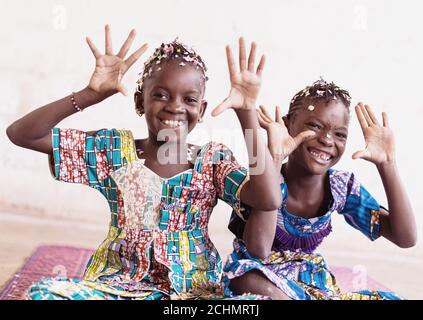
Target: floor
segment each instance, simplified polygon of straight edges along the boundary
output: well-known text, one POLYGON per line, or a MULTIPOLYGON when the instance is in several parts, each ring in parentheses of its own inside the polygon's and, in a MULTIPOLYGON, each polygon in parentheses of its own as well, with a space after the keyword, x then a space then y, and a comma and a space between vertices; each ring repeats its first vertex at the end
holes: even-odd
MULTIPOLYGON (((398 249, 383 239, 372 244, 363 237, 356 237, 356 233, 344 232, 341 237, 329 237, 320 248, 320 252, 324 255, 329 265, 346 266, 351 267, 357 275, 356 281, 363 281, 361 275, 367 274, 399 294, 409 299, 423 299, 423 279, 420 275, 423 268, 423 250, 418 246, 411 249, 398 249)), ((90 223, 82 224, 76 221, 58 220, 24 215, 16 213, 0 213, 0 234, 2 235, 0 243, 0 286, 4 284, 17 270, 36 247, 42 244, 59 244, 77 246, 89 248, 96 248, 105 237, 108 229, 103 225, 90 223)), ((222 231, 221 226, 215 219, 210 222, 210 236, 224 259, 231 250, 231 235, 227 230, 222 231)))

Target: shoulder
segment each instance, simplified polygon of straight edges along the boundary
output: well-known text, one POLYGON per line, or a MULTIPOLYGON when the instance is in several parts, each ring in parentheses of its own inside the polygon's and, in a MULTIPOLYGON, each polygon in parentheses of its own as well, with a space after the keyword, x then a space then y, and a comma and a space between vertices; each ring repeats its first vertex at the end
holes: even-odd
POLYGON ((85 133, 89 136, 96 137, 128 137, 133 138, 132 132, 129 130, 112 128, 112 129, 103 128, 98 130, 88 131, 85 133))
POLYGON ((227 161, 232 162, 236 161, 231 150, 224 144, 220 142, 210 141, 202 146, 201 151, 202 155, 208 160, 214 162, 212 163, 217 163, 221 161, 227 161))
POLYGON ((346 195, 354 194, 359 195, 360 188, 360 184, 354 173, 349 171, 333 169, 329 169, 329 178, 332 191, 336 190, 340 191, 346 195))
POLYGON ((349 171, 330 169, 329 172, 329 179, 331 192, 333 199, 333 209, 341 212, 344 208, 348 199, 354 198, 358 198, 360 195, 360 184, 353 173, 349 171))

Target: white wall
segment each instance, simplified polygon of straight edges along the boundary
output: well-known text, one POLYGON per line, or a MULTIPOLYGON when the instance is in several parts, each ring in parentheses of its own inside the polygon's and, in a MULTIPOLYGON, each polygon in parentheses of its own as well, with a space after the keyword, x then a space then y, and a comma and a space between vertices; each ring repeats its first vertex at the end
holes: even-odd
MULTIPOLYGON (((34 215, 106 223, 108 218, 107 207, 100 194, 83 187, 55 182, 50 176, 46 156, 14 147, 6 138, 5 129, 12 121, 37 107, 62 97, 85 86, 93 69, 93 57, 84 40, 90 34, 99 48, 103 48, 103 28, 106 23, 111 23, 115 50, 132 27, 138 30, 136 45, 146 41, 150 43, 149 55, 161 42, 173 40, 176 36, 197 48, 210 68, 207 95, 210 108, 205 119, 191 139, 197 143, 206 141, 211 134, 231 147, 239 159, 246 165, 242 136, 233 113, 228 112, 213 120, 209 111, 226 96, 229 86, 224 49, 227 43, 234 45, 241 34, 248 40, 256 40, 261 51, 266 53, 267 59, 260 102, 273 109, 275 104, 279 104, 286 110, 292 95, 321 76, 349 89, 354 102, 362 100, 371 104, 378 113, 387 111, 396 136, 398 164, 416 213, 420 231, 423 231, 423 198, 420 184, 423 177, 420 166, 423 153, 420 140, 423 119, 422 92, 423 22, 421 15, 423 4, 419 1, 257 1, 206 1, 99 1, 65 0, 9 1, 1 0, 0 5, 0 44, 0 151, 0 203, 4 211, 18 211, 34 215)), ((109 127, 132 129, 137 138, 146 136, 145 123, 134 114, 132 98, 116 95, 103 103, 63 121, 60 126, 90 130, 109 127)), ((346 154, 338 167, 354 171, 366 186, 382 203, 386 204, 383 188, 374 166, 363 161, 352 161, 351 154, 363 146, 363 137, 354 117, 346 154)), ((218 205, 212 223, 217 228, 225 225, 230 213, 229 206, 218 205)), ((142 65, 140 60, 123 79, 128 88, 134 88, 137 75, 142 65)), ((339 222, 337 228, 352 233, 345 223, 339 222)), ((346 234, 340 232, 338 238, 346 234)))

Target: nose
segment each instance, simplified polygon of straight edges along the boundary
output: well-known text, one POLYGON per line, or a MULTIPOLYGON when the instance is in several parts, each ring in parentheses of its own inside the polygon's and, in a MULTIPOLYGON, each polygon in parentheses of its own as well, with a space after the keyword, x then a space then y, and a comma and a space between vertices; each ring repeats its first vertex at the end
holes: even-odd
POLYGON ((326 146, 330 146, 329 147, 334 145, 334 141, 332 133, 329 131, 324 131, 319 137, 319 142, 326 146))
POLYGON ((168 104, 166 105, 165 110, 169 112, 177 114, 186 112, 185 111, 185 109, 182 103, 178 98, 173 98, 175 99, 170 100, 168 104))

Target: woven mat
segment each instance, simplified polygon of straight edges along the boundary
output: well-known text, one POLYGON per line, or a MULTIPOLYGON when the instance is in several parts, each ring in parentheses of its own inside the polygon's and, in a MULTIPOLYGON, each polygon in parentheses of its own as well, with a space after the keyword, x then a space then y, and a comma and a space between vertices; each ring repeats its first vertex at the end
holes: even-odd
MULTIPOLYGON (((61 246, 48 246, 39 246, 32 255, 27 260, 23 266, 6 284, 0 291, 0 300, 21 300, 26 299, 24 295, 26 290, 32 283, 40 281, 43 277, 63 277, 81 279, 84 273, 85 267, 93 251, 89 249, 61 246)), ((332 271, 336 277, 338 285, 341 287, 342 291, 356 291, 369 288, 384 291, 390 290, 364 274, 358 269, 355 273, 352 269, 345 267, 332 267, 332 271)))

